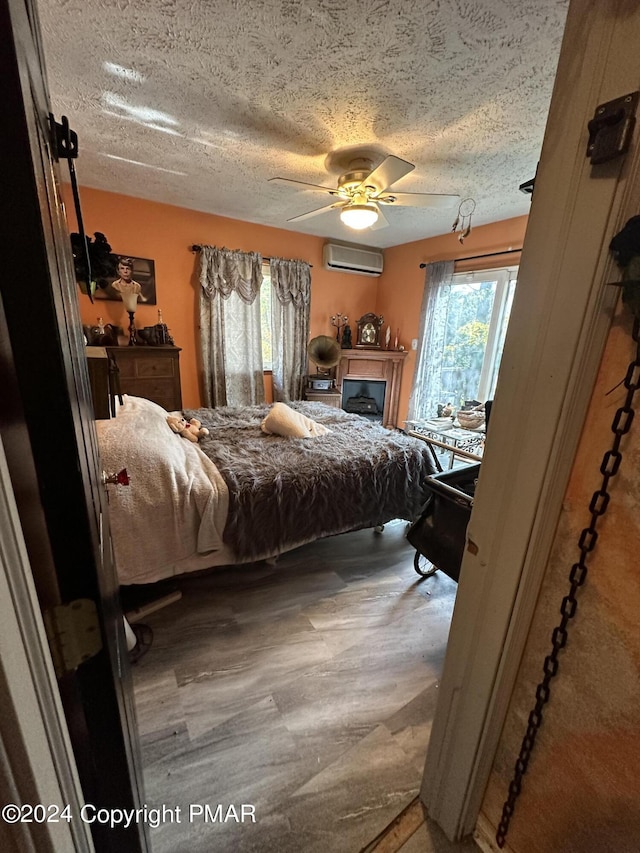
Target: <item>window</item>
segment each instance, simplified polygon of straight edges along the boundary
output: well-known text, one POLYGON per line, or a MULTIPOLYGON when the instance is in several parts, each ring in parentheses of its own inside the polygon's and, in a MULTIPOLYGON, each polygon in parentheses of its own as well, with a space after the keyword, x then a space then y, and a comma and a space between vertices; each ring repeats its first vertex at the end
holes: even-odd
POLYGON ((455 274, 450 284, 442 287, 438 293, 432 317, 434 328, 429 330, 427 351, 421 352, 421 358, 428 366, 424 373, 424 386, 420 394, 416 415, 422 418, 435 416, 437 405, 450 403, 457 409, 473 399, 483 402, 493 398, 516 284, 517 268, 506 268, 495 270, 455 274))
POLYGON ((272 370, 273 361, 272 350, 272 334, 271 303, 272 293, 270 273, 270 267, 268 263, 264 263, 262 267, 263 281, 261 286, 260 295, 261 336, 262 348, 263 372, 272 370))

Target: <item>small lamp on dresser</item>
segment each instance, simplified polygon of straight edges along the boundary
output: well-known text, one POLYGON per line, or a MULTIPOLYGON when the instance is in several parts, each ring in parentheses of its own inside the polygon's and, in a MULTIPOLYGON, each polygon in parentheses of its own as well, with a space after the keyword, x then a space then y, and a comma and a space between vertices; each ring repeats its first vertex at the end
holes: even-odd
POLYGON ((134 320, 138 299, 138 294, 134 292, 122 293, 122 300, 129 317, 129 340, 128 345, 133 346, 137 344, 136 330, 134 320))

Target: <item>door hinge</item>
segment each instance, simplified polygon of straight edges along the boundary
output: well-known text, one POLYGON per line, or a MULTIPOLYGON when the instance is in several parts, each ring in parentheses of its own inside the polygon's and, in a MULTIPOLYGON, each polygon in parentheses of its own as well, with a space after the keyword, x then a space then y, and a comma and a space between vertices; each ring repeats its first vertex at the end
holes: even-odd
POLYGON ((637 91, 597 106, 593 118, 588 122, 589 138, 586 154, 593 166, 604 163, 626 153, 629 147, 636 120, 635 116, 640 92, 637 91))
POLYGON ((77 133, 70 128, 68 120, 66 116, 62 116, 62 122, 57 122, 53 114, 49 113, 49 117, 54 155, 57 160, 63 159, 70 160, 78 157, 78 138, 77 133))
POLYGON ((66 604, 53 607, 43 612, 44 623, 56 673, 59 679, 66 674, 75 670, 80 664, 96 655, 102 648, 102 640, 96 605, 91 599, 78 599, 66 604))

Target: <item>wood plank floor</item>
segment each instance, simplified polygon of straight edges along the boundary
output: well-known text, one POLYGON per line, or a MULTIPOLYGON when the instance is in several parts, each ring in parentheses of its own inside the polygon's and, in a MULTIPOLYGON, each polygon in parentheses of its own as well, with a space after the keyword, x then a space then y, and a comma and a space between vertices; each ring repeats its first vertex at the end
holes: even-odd
MULTIPOLYGON (((153 648, 133 667, 136 705, 143 755, 147 804, 183 807, 181 823, 165 823, 151 834, 154 853, 249 851, 288 853, 355 853, 368 847, 416 797, 420 783, 457 585, 440 572, 425 581, 413 571, 413 548, 405 541, 405 522, 393 522, 379 535, 368 529, 323 540, 279 558, 275 566, 261 564, 217 570, 178 581, 183 599, 144 619, 154 630, 153 648), (188 805, 203 804, 255 808, 255 822, 188 820, 188 805)), ((410 830, 416 851, 469 849, 449 844, 434 830, 437 845, 410 830)))

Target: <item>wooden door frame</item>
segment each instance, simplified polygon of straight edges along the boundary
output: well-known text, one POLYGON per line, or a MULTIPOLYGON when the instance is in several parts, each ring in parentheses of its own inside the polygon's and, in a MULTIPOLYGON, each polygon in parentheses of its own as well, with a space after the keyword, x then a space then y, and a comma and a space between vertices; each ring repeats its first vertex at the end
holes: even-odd
MULTIPOLYGON (((95 604, 102 648, 93 656, 59 677, 58 686, 84 799, 99 808, 138 808, 141 804, 141 777, 131 684, 117 580, 111 554, 106 491, 102 482, 88 373, 68 231, 59 194, 59 179, 36 9, 33 0, 0 0, 0 28, 6 35, 0 55, 0 71, 6 91, 5 111, 10 120, 0 135, 0 160, 4 181, 0 204, 3 226, 0 232, 1 255, 15 263, 0 282, 0 435, 39 605, 43 609, 85 598, 95 604)), ((90 826, 94 844, 102 851, 148 849, 148 826, 138 824, 106 826, 96 821, 90 826)))
POLYGON ((3 804, 16 803, 69 804, 74 818, 69 821, 8 823, 0 820, 0 846, 4 850, 30 849, 60 853, 91 853, 94 848, 88 825, 77 819, 84 801, 45 633, 2 441, 0 436, 0 646, 3 652, 0 662, 0 798, 3 804))
POLYGON ((606 284, 621 278, 608 250, 610 240, 637 210, 640 193, 640 148, 637 129, 627 156, 594 168, 586 157, 588 124, 598 105, 636 90, 640 79, 640 60, 629 33, 640 34, 640 10, 629 0, 571 1, 527 230, 488 439, 467 536, 472 548, 466 548, 421 792, 422 802, 450 839, 458 839, 473 831, 494 757, 544 574, 573 461, 619 292, 606 284))

